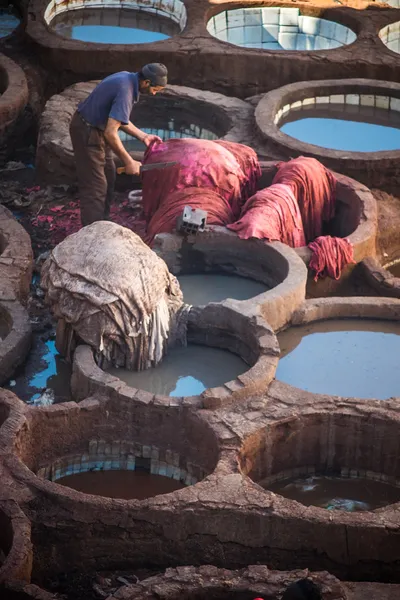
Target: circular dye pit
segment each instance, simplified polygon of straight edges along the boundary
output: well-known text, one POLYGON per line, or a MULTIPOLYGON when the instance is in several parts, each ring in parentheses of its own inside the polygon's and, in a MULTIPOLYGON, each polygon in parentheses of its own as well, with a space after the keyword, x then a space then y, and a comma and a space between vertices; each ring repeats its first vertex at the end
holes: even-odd
POLYGON ((117 470, 105 471, 101 471, 83 472, 66 476, 57 480, 57 483, 81 492, 88 494, 96 495, 113 498, 126 499, 136 499, 140 500, 163 494, 166 494, 185 487, 185 485, 179 481, 165 476, 155 475, 145 471, 136 470, 132 471, 117 470))
POLYGON ((241 47, 268 50, 290 50, 305 51, 333 49, 354 42, 356 38, 356 34, 348 28, 338 23, 324 19, 317 18, 300 14, 300 10, 296 8, 269 7, 261 8, 247 8, 235 9, 221 12, 210 19, 207 25, 207 29, 210 34, 218 39, 241 47))
POLYGON ((263 487, 286 498, 297 501, 306 506, 315 506, 329 510, 339 510, 349 512, 360 512, 374 510, 400 501, 400 488, 383 482, 357 478, 349 478, 334 476, 315 475, 301 478, 295 478, 287 479, 268 484, 258 483, 263 487))
POLYGON ((398 278, 400 278, 400 259, 396 259, 387 264, 383 267, 387 270, 393 275, 398 278))
POLYGON ((6 37, 12 33, 20 24, 20 20, 17 15, 13 11, 11 7, 11 10, 4 8, 0 8, 0 38, 6 37))
MULTIPOLYGON (((335 150, 358 152, 371 152, 396 150, 400 149, 400 99, 381 96, 351 94, 345 95, 337 95, 336 101, 331 101, 332 96, 310 98, 292 104, 289 109, 279 120, 279 128, 284 133, 303 142, 335 150)), ((284 112, 280 111, 279 116, 284 112)))
POLYGON ((46 21, 57 34, 70 39, 86 42, 109 44, 144 44, 164 40, 177 34, 183 29, 186 23, 186 11, 184 5, 180 0, 164 1, 160 9, 160 3, 151 2, 140 2, 116 3, 115 8, 105 7, 100 5, 87 8, 83 2, 74 3, 74 10, 68 10, 64 4, 58 4, 54 1, 48 5, 45 15, 46 21))
POLYGON ((183 294, 185 303, 197 306, 205 305, 211 302, 220 302, 228 298, 239 300, 246 300, 265 292, 269 289, 265 284, 247 278, 234 275, 209 273, 203 274, 184 274, 177 277, 183 294))
POLYGON ((400 322, 359 319, 339 319, 322 321, 299 327, 292 327, 279 334, 278 339, 281 350, 281 355, 276 373, 276 379, 309 392, 349 397, 384 399, 400 396, 400 379, 398 375, 398 358, 400 350, 400 322))
POLYGON ((110 368, 108 372, 122 380, 132 387, 145 390, 154 394, 178 397, 199 395, 205 390, 235 379, 239 375, 248 370, 248 365, 238 356, 228 351, 211 347, 191 344, 186 347, 171 349, 161 363, 156 367, 140 372, 134 372, 119 368, 110 368))

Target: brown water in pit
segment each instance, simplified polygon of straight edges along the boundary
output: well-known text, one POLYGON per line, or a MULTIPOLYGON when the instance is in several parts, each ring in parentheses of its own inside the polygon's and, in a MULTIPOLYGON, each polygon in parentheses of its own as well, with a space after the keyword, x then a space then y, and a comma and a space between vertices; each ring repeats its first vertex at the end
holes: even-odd
POLYGON ((358 512, 374 510, 400 501, 400 488, 381 482, 364 479, 321 476, 288 479, 268 484, 259 483, 262 487, 291 500, 295 500, 307 506, 311 505, 330 510, 340 510, 348 512, 358 512))
POLYGON ((171 492, 185 487, 183 483, 165 476, 155 475, 142 471, 118 470, 84 472, 63 477, 55 482, 78 491, 89 494, 122 499, 136 499, 140 500, 171 492))
POLYGON ((400 323, 395 321, 385 321, 362 319, 335 319, 322 321, 299 327, 291 327, 277 336, 282 351, 276 374, 276 379, 310 392, 352 397, 384 399, 400 396, 399 356, 400 352, 400 323))

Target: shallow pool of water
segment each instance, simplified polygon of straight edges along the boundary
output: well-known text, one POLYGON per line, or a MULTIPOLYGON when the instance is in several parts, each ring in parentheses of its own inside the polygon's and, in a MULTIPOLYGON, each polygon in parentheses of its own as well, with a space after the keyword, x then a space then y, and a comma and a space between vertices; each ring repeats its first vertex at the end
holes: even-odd
POLYGON ((139 372, 128 371, 124 369, 111 368, 108 372, 124 381, 132 387, 145 390, 155 394, 176 397, 198 395, 208 388, 217 386, 234 379, 249 368, 245 362, 238 356, 226 350, 193 344, 183 348, 177 348, 171 349, 161 364, 154 368, 139 372))
MULTIPOLYGON (((163 116, 157 114, 149 115, 144 115, 138 114, 137 118, 134 117, 134 123, 143 131, 148 134, 157 135, 164 141, 177 138, 190 138, 214 140, 218 138, 217 134, 203 127, 199 121, 197 122, 193 115, 189 116, 183 110, 180 115, 176 110, 173 117, 171 112, 167 107, 163 116)), ((120 130, 119 135, 125 147, 128 151, 143 151, 145 147, 143 143, 120 130)))
POLYGON ((282 132, 303 142, 335 150, 362 152, 387 151, 400 149, 400 113, 392 111, 361 106, 357 107, 345 105, 332 105, 332 108, 320 108, 312 109, 306 108, 290 112, 279 126, 282 132), (338 106, 343 108, 339 113, 338 106))
POLYGON ((18 27, 20 23, 20 19, 14 14, 6 9, 0 9, 0 38, 5 37, 9 35, 18 27))
POLYGON ((142 44, 164 40, 180 32, 179 24, 172 20, 154 13, 149 13, 129 9, 105 8, 83 9, 62 12, 51 21, 51 27, 60 35, 67 38, 87 42, 110 44, 142 44))
POLYGON ((311 505, 331 510, 340 510, 348 512, 356 512, 374 510, 400 501, 400 488, 382 482, 363 479, 320 476, 288 479, 262 486, 275 493, 299 502, 307 506, 311 505))
POLYGON ((396 277, 400 278, 400 259, 396 259, 396 260, 389 264, 385 265, 385 269, 386 269, 396 277))
POLYGON ((276 374, 276 379, 311 392, 342 396, 383 399, 400 396, 400 379, 398 371, 400 348, 400 323, 392 321, 384 321, 361 319, 342 319, 316 322, 306 326, 292 327, 277 336, 281 349, 281 355, 276 374))
POLYGON ((188 274, 178 276, 178 280, 186 303, 199 306, 204 305, 210 302, 221 302, 227 298, 231 298, 239 300, 246 300, 262 293, 268 290, 267 286, 259 282, 235 275, 221 274, 188 274))
POLYGON ((155 475, 142 471, 116 470, 101 471, 85 472, 66 476, 57 480, 56 483, 61 484, 65 486, 84 493, 91 494, 113 498, 128 499, 143 499, 153 497, 162 494, 166 494, 185 487, 182 483, 171 478, 159 475, 155 475))
POLYGON ((5 387, 13 392, 22 400, 32 405, 41 406, 70 400, 71 394, 70 390, 71 366, 58 353, 56 349, 54 340, 43 341, 38 336, 34 341, 29 355, 26 361, 17 371, 5 387))

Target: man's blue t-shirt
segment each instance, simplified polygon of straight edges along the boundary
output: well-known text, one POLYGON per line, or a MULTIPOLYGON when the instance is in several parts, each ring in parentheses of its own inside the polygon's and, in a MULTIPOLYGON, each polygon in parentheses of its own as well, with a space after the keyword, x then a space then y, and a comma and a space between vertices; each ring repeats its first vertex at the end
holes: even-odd
POLYGON ((84 120, 94 127, 104 130, 106 126, 109 116, 125 125, 129 122, 133 104, 137 102, 139 98, 139 78, 138 73, 134 73, 123 71, 109 76, 102 80, 88 97, 78 105, 78 111, 84 120))

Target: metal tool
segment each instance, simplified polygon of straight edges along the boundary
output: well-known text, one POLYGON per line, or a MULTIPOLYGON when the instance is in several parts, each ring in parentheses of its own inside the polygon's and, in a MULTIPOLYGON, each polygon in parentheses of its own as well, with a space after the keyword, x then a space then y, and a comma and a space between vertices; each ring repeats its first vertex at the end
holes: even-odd
MULTIPOLYGON (((156 169, 163 169, 177 165, 179 163, 176 161, 171 161, 169 162, 157 163, 142 165, 140 168, 140 175, 144 172, 156 169)), ((126 169, 125 167, 118 167, 117 170, 117 174, 121 174, 125 173, 126 169)))
POLYGON ((182 214, 177 219, 177 230, 179 233, 190 234, 195 234, 204 231, 207 219, 207 211, 202 210, 197 208, 193 209, 189 206, 185 206, 182 214))

